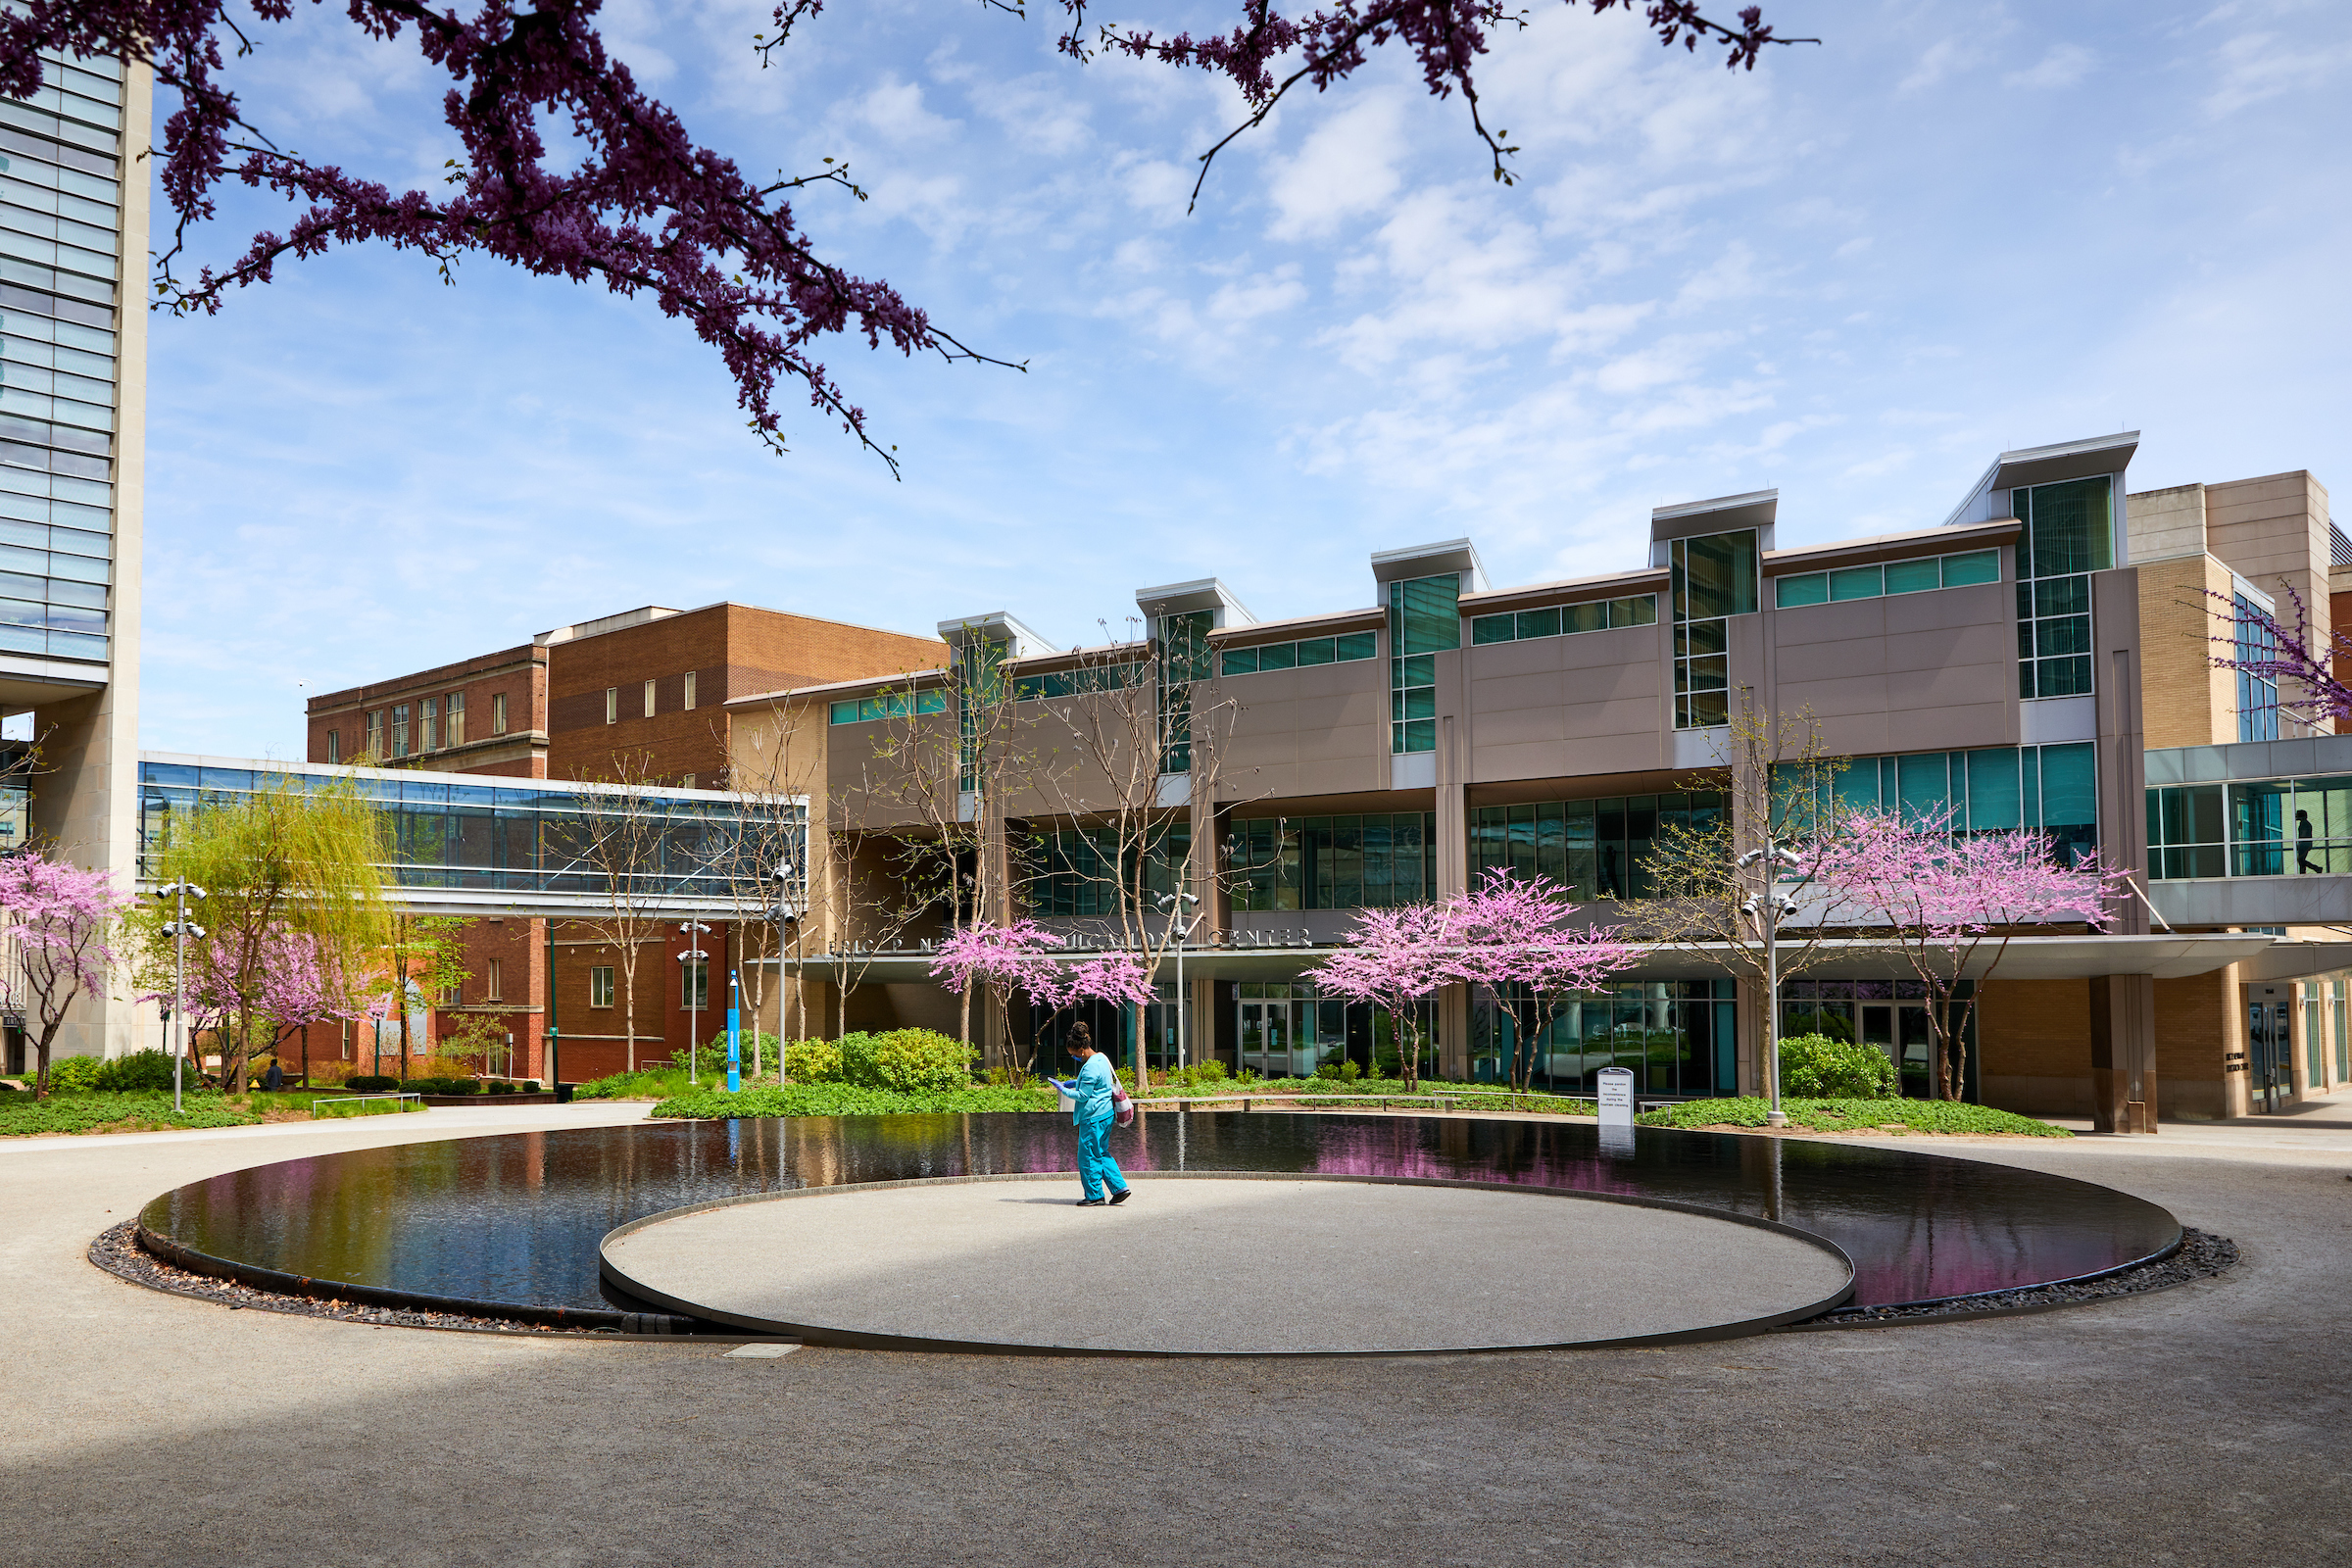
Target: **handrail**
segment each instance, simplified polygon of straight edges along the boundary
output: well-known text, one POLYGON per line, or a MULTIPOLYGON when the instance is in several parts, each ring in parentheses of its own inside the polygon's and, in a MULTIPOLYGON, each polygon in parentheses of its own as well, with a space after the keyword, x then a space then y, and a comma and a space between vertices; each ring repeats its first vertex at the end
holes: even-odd
POLYGON ((312 1113, 316 1116, 317 1107, 322 1104, 414 1100, 418 1101, 421 1107, 422 1095, 418 1093, 387 1093, 315 1099, 311 1102, 312 1113))
POLYGON ((1254 1101, 1322 1103, 1377 1103, 1384 1109, 1396 1102, 1431 1102, 1445 1109, 1462 1108, 1462 1101, 1484 1103, 1498 1100, 1509 1102, 1509 1108, 1526 1109, 1530 1101, 1564 1101, 1593 1103, 1589 1098, 1529 1091, 1484 1091, 1464 1086, 1441 1090, 1369 1095, 1329 1094, 1312 1091, 1265 1091, 1204 1095, 1177 1093, 1134 1098, 1136 1105, 1147 1108, 1174 1102, 1187 1109, 1201 1103, 1213 1105, 1236 1102, 1247 1112, 1254 1101))

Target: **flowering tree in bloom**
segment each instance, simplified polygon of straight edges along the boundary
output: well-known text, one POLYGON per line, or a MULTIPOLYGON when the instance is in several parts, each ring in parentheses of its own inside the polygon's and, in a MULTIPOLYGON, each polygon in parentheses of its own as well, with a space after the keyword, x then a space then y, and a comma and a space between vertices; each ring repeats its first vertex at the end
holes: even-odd
MULTIPOLYGON (((875 348, 982 360, 883 281, 861 278, 825 260, 792 205, 798 194, 825 187, 863 199, 842 164, 762 182, 693 139, 675 113, 641 90, 628 67, 612 58, 596 25, 601 0, 479 0, 470 9, 406 0, 349 0, 349 21, 371 39, 410 42, 449 83, 441 115, 460 145, 439 189, 401 189, 292 151, 255 127, 228 73, 256 48, 257 24, 285 24, 297 14, 291 0, 260 0, 232 10, 223 0, 27 0, 0 11, 0 96, 30 99, 45 79, 39 50, 142 61, 180 104, 165 121, 160 178, 175 223, 157 260, 156 294, 174 312, 216 313, 229 289, 270 282, 279 262, 372 239, 423 253, 445 273, 468 253, 631 297, 649 296, 720 354, 754 431, 780 447, 779 384, 799 383, 811 405, 896 467, 815 353, 822 338, 854 334, 875 348), (263 230, 226 266, 183 271, 190 227, 217 216, 216 189, 230 180, 283 197, 301 209, 285 231, 263 230)), ((1473 69, 1492 28, 1525 21, 1490 0, 1339 0, 1335 9, 1293 20, 1250 0, 1231 36, 1165 36, 1112 26, 1087 40, 1083 0, 1062 0, 1070 21, 1059 47, 1078 61, 1100 48, 1228 76, 1242 91, 1255 125, 1300 80, 1322 90, 1350 75, 1384 43, 1411 50, 1434 96, 1461 96, 1503 179, 1507 131, 1489 132, 1479 118, 1473 69)), ((1752 6, 1730 27, 1702 18, 1692 0, 1641 0, 1649 25, 1666 44, 1723 43, 1732 66, 1749 66, 1774 38, 1752 6)), ((754 46, 764 59, 822 9, 822 0, 783 0, 754 46)), ((1636 0, 1588 0, 1598 13, 1636 0)))
POLYGON ((1822 871, 1855 895, 1855 919, 1882 922, 1927 992, 1935 1094, 1945 1101, 1961 1099, 1968 1015, 2021 928, 2077 918, 2094 926, 2106 924, 2109 901, 2129 894, 2128 873, 2096 862, 2062 864, 2046 836, 2033 829, 1968 835, 1955 833, 1952 812, 1945 808, 1913 818, 1878 811, 1855 812, 1824 846, 1822 871), (1962 979, 1976 982, 1967 1000, 1957 997, 1962 979))
POLYGON ((1027 1075, 1031 1058, 1014 1056, 1009 1002, 1016 993, 1026 993, 1058 1009, 1065 980, 1053 956, 1062 940, 1027 919, 1006 925, 982 924, 960 928, 940 945, 929 970, 933 978, 960 997, 977 984, 995 1000, 1002 1022, 1006 1065, 1017 1075, 1027 1075))
POLYGON ((1568 928, 1566 923, 1577 909, 1564 888, 1543 876, 1523 880, 1506 869, 1493 869, 1477 888, 1448 901, 1449 924, 1459 948, 1446 963, 1449 978, 1485 986, 1512 1018, 1515 1037, 1508 1077, 1514 1090, 1526 1089, 1537 1052, 1562 1008, 1633 962, 1638 950, 1616 940, 1615 928, 1568 928))
POLYGON ((1390 1013, 1396 1035, 1407 1088, 1417 1088, 1424 1038, 1420 1022, 1420 1004, 1453 980, 1454 941, 1451 906, 1414 904, 1360 910, 1340 951, 1303 975, 1323 994, 1375 1005, 1390 1013))
POLYGON ((35 1099, 47 1096, 52 1046, 71 1006, 80 996, 102 994, 117 959, 112 938, 118 922, 133 903, 116 889, 110 873, 82 869, 41 854, 26 852, 0 858, 0 917, 14 942, 23 1001, 35 1047, 35 1099))
POLYGON ((2279 710, 2315 730, 2328 721, 2352 719, 2352 686, 2338 675, 2338 657, 2352 646, 2352 638, 2331 629, 2323 642, 2312 627, 2307 605, 2291 586, 2283 590, 2293 606, 2293 628, 2248 598, 2209 592, 2217 616, 2228 629, 2211 640, 2228 651, 2212 657, 2214 666, 2239 671, 2276 684, 2279 692, 2279 710))
MULTIPOLYGON (((310 1025, 361 1019, 368 1008, 344 969, 337 950, 311 934, 282 929, 270 935, 258 956, 259 992, 255 1011, 271 1030, 270 1053, 282 1058, 283 1044, 310 1025)), ((306 1082, 309 1066, 306 1038, 301 1074, 306 1082)))

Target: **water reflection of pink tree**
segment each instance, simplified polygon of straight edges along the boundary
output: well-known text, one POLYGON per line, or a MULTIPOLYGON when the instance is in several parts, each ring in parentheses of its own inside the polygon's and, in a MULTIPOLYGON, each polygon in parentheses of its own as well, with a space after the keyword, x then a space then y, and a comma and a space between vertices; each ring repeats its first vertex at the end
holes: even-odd
POLYGON ((1502 867, 1488 871, 1480 886, 1447 902, 1447 922, 1457 949, 1444 965, 1449 978, 1485 986, 1511 1017, 1516 1035, 1508 1078, 1514 1091, 1527 1089, 1536 1054, 1561 1011, 1636 960, 1637 949, 1618 941, 1615 927, 1571 927, 1568 923, 1578 910, 1563 887, 1545 877, 1523 878, 1502 867))
POLYGON ((1962 1097, 1966 1033, 1970 1014, 2020 929, 2065 919, 2104 925, 2110 900, 2129 895, 2127 872, 2097 862, 2062 863, 2048 836, 2034 829, 1956 835, 1949 808, 1906 819, 1894 813, 1872 811, 1852 814, 1823 849, 1821 875, 1853 891, 1857 922, 1882 923, 1927 992, 1935 1098, 1956 1101, 1962 1097), (1976 982, 1965 1000, 1958 993, 1964 978, 1976 982))
POLYGON ((1424 1042, 1419 1005, 1454 978, 1449 967, 1454 943, 1451 906, 1412 904, 1398 906, 1361 909, 1339 951, 1304 975, 1320 993, 1380 1007, 1391 1014, 1397 1036, 1406 1087, 1416 1089, 1424 1042))

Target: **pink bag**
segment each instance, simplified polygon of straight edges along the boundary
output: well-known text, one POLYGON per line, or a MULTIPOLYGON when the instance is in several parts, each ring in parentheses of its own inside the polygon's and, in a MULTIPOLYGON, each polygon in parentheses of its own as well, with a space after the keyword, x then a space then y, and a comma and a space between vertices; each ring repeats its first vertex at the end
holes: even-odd
POLYGON ((1135 1104, 1123 1085, 1114 1082, 1113 1100, 1114 1113, 1114 1125, 1121 1127, 1131 1126, 1134 1122, 1136 1114, 1135 1104))

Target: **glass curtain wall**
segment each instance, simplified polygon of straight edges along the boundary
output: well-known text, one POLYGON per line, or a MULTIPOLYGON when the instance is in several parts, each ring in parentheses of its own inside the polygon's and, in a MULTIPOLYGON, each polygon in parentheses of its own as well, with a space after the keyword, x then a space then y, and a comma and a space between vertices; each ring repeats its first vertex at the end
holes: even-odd
MULTIPOLYGON (((2277 681, 2242 668, 2234 671, 2239 742, 2266 741, 2279 739, 2279 712, 2277 681)), ((2272 635, 2259 624, 2243 618, 2258 608, 2245 594, 2233 595, 2233 603, 2240 615, 2234 631, 2236 660, 2249 662, 2273 660, 2278 651, 2272 635)))
POLYGON ((1212 629, 1213 612, 1202 611, 1164 615, 1159 621, 1159 709, 1162 736, 1161 774, 1183 774, 1191 772, 1192 683, 1210 678, 1212 661, 1208 635, 1212 629))
POLYGON ((1821 766, 1800 778, 1797 769, 1776 770, 1776 789, 1815 789, 1823 808, 1897 811, 1914 821, 1949 808, 1956 830, 1973 833, 2035 827, 2051 837, 2055 849, 2079 861, 2096 855, 2098 842, 2095 750, 2091 742, 2069 745, 1855 757, 1844 767, 1821 766))
POLYGON ((2147 791, 2151 875, 2160 879, 2230 876, 2352 874, 2352 777, 2339 776, 2156 788, 2147 791))
MULTIPOLYGON (((1402 1046, 1395 1020, 1384 1008, 1320 996, 1310 983, 1244 982, 1233 986, 1239 1068, 1269 1078, 1312 1076, 1320 1066, 1352 1060, 1367 1077, 1401 1077, 1402 1046)), ((1434 1076, 1438 1070, 1437 1008, 1434 1000, 1417 1004, 1417 1026, 1423 1049, 1422 1076, 1434 1076)))
POLYGON ((1670 552, 1676 692, 1675 726, 1680 729, 1721 726, 1729 721, 1728 617, 1756 612, 1759 597, 1757 533, 1752 529, 1671 542, 1670 552))
POLYGON ((2090 602, 2090 574, 2113 565, 2111 479, 2100 476, 2012 491, 2012 509, 2025 529, 2019 545, 2018 614, 2021 698, 2030 699, 2087 694, 2092 691, 2090 602))
POLYGON ((1520 1048, 1513 1013, 1482 989, 1472 1002, 1469 1063, 1472 1082, 1509 1083, 1514 1050, 1529 1049, 1527 1081, 1538 1091, 1589 1095, 1597 1092, 1596 1072, 1612 1066, 1633 1070, 1637 1094, 1696 1098, 1737 1093, 1736 982, 1719 980, 1639 982, 1605 988, 1589 999, 1568 1004, 1532 1048, 1520 1048))
POLYGON ((1231 823, 1225 864, 1235 911, 1381 907, 1436 899, 1436 822, 1435 813, 1396 813, 1350 816, 1243 819, 1231 823))
MULTIPOLYGON (((0 103, 0 651, 104 665, 109 654, 118 356, 116 280, 122 246, 122 66, 112 60, 73 60, 43 49, 44 85, 31 100, 0 103)), ((144 278, 144 255, 123 262, 131 278, 144 278)))
POLYGON ((1436 751, 1435 653, 1457 649, 1460 643, 1459 573, 1448 573, 1441 576, 1389 583, 1388 605, 1392 655, 1392 752, 1397 754, 1429 753, 1436 751))
POLYGON ((1140 886, 1148 909, 1159 896, 1176 891, 1191 846, 1190 822, 1173 822, 1148 844, 1129 847, 1123 860, 1114 829, 1074 827, 1031 835, 1025 844, 1026 877, 1020 896, 1032 912, 1041 916, 1116 919, 1121 909, 1121 888, 1140 886))
POLYGON ((1641 898, 1649 892, 1646 858, 1661 826, 1677 826, 1705 832, 1720 820, 1724 798, 1708 791, 1477 808, 1470 827, 1473 878, 1491 869, 1509 869, 1523 877, 1544 876, 1563 885, 1575 900, 1641 898))

